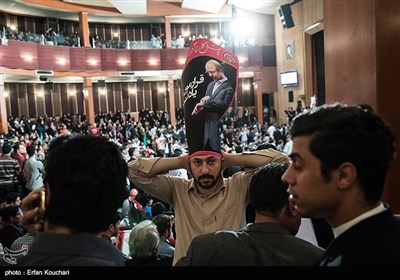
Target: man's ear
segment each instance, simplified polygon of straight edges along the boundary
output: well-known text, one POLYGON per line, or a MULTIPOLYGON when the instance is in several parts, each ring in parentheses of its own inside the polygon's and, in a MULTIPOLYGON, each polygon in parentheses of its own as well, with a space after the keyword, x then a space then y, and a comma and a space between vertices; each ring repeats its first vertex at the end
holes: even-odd
POLYGON ((338 187, 341 189, 345 189, 352 185, 357 179, 357 170, 355 166, 351 163, 349 162, 345 162, 340 165, 337 170, 338 174, 338 187))

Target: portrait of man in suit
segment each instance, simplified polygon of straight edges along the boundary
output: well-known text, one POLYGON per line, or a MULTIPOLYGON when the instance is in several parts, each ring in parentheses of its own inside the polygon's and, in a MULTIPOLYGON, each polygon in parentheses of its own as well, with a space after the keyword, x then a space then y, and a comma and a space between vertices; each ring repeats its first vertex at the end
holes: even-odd
POLYGON ((203 111, 205 115, 204 140, 204 148, 207 150, 211 150, 216 152, 220 152, 220 140, 218 123, 220 119, 227 110, 230 105, 234 95, 234 91, 227 77, 225 76, 223 66, 217 60, 211 59, 206 62, 205 67, 205 73, 209 75, 212 80, 208 85, 204 96, 194 107, 191 115, 196 115, 203 111))

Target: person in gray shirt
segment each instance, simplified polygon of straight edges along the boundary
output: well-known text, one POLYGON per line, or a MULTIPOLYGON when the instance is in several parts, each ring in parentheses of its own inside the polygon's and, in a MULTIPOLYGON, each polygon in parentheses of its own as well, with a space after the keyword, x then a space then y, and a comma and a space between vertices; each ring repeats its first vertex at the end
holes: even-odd
POLYGON ((43 163, 40 161, 36 160, 36 154, 37 156, 36 148, 34 145, 30 145, 32 146, 27 147, 27 153, 29 157, 29 159, 25 162, 24 166, 24 170, 26 175, 27 182, 26 184, 26 188, 31 191, 42 187, 43 185, 43 179, 42 175, 44 167, 43 163))

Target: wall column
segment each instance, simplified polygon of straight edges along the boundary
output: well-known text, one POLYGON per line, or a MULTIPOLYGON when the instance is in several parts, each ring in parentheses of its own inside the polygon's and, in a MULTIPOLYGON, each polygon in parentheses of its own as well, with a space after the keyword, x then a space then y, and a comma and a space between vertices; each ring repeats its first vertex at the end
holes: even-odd
POLYGON ((8 122, 6 106, 6 100, 4 94, 4 74, 0 74, 0 134, 4 134, 8 133, 8 122))
POLYGON ((170 16, 165 16, 165 30, 166 42, 166 46, 167 48, 171 48, 171 41, 172 37, 171 28, 171 21, 170 16))
POLYGON ((89 123, 93 123, 95 122, 94 111, 93 90, 92 85, 92 81, 90 77, 84 77, 84 90, 86 91, 84 95, 84 102, 87 119, 89 123))
POLYGON ((254 85, 255 105, 255 109, 258 122, 261 125, 263 125, 263 112, 262 93, 261 73, 262 72, 254 72, 254 85))
POLYGON ((79 21, 81 46, 84 47, 91 47, 90 42, 90 36, 88 20, 88 13, 86 12, 80 12, 79 15, 79 21))
POLYGON ((175 104, 174 85, 174 83, 173 76, 169 75, 171 76, 168 76, 168 86, 169 100, 170 104, 169 109, 170 121, 173 126, 176 124, 175 104))

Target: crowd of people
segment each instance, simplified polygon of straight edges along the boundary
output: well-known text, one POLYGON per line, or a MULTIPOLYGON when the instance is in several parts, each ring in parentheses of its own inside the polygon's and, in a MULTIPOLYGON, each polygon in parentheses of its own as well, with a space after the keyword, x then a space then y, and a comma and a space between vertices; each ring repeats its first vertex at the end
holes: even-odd
POLYGON ((153 112, 141 109, 138 120, 120 112, 96 115, 95 123, 89 125, 84 115, 71 116, 67 114, 60 118, 9 119, 9 133, 1 138, 2 150, 0 160, 1 219, 0 240, 5 265, 39 265, 196 266, 284 266, 303 265, 307 266, 396 265, 400 259, 400 225, 387 205, 381 202, 385 178, 395 153, 393 132, 371 108, 365 105, 351 106, 336 104, 321 106, 298 114, 289 125, 278 126, 272 123, 261 125, 247 113, 238 121, 229 112, 221 121, 221 153, 188 153, 183 116, 177 113, 177 126, 170 125, 168 112, 153 112), (301 217, 324 218, 333 229, 334 239, 325 250, 294 236, 298 230, 301 217), (129 253, 123 253, 119 230, 129 230, 129 253), (255 211, 254 221, 247 225, 246 209, 249 203, 255 211), (236 170, 227 176, 221 175, 231 168, 236 170))

